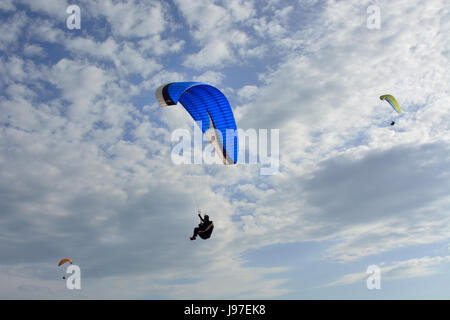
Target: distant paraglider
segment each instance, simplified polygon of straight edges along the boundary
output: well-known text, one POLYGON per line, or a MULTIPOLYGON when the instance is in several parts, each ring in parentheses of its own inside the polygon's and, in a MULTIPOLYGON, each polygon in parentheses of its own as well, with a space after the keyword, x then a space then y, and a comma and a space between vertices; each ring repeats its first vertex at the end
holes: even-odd
POLYGON ((60 266, 67 262, 69 262, 71 264, 74 262, 70 259, 66 258, 61 260, 60 261, 58 264, 58 266, 60 266))
MULTIPOLYGON (((65 264, 68 263, 72 264, 73 263, 72 259, 67 258, 63 258, 65 259, 60 260, 58 264, 58 267, 60 267, 65 264)), ((63 276, 62 279, 65 279, 65 276, 63 276)))
POLYGON ((204 83, 196 82, 176 82, 163 85, 156 89, 156 97, 160 105, 163 107, 175 105, 179 102, 197 123, 201 123, 201 129, 203 133, 212 145, 224 164, 236 164, 238 151, 238 138, 235 133, 237 128, 234 116, 228 100, 222 92, 213 86, 204 83))
MULTIPOLYGON (((399 114, 403 113, 402 112, 402 111, 399 104, 395 98, 391 95, 387 94, 389 95, 384 95, 380 96, 380 100, 384 100, 388 102, 395 111, 399 114)), ((395 125, 395 121, 391 121, 391 126, 395 125)))

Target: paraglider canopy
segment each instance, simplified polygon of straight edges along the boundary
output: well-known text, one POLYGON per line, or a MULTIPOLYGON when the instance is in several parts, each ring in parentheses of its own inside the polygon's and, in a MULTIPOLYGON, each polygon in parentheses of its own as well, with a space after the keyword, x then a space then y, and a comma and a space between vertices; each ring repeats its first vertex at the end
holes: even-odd
POLYGON ((391 95, 387 94, 389 95, 384 95, 380 96, 380 100, 384 100, 388 102, 397 113, 402 113, 402 111, 399 104, 395 98, 391 95))
MULTIPOLYGON (((65 259, 60 260, 58 264, 58 267, 62 266, 63 264, 68 263, 72 264, 72 259, 67 258, 63 258, 65 259)), ((62 276, 62 279, 66 279, 65 276, 62 276)))
POLYGON ((174 105, 180 103, 201 128, 206 137, 212 145, 224 164, 233 164, 237 163, 238 147, 237 127, 233 113, 229 103, 224 94, 218 89, 213 86, 204 83, 196 82, 176 82, 163 85, 156 89, 155 95, 160 105, 163 107, 174 105))
POLYGON ((72 264, 72 260, 67 258, 60 260, 60 263, 59 261, 58 266, 60 266, 67 262, 70 262, 68 263, 72 264))

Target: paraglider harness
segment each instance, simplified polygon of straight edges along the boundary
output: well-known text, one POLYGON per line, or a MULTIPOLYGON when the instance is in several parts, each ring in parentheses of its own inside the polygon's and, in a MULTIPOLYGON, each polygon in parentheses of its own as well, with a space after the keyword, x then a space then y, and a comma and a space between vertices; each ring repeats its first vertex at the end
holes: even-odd
POLYGON ((205 240, 210 238, 211 235, 214 228, 214 223, 210 220, 208 215, 205 215, 203 219, 202 217, 199 209, 198 213, 199 219, 200 217, 201 223, 194 229, 194 233, 193 235, 190 239, 194 241, 197 235, 201 238, 205 240))

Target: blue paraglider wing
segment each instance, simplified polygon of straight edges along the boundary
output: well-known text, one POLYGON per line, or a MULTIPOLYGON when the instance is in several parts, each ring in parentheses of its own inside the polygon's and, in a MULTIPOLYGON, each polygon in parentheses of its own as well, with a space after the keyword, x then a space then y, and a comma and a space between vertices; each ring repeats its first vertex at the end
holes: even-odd
POLYGON ((225 164, 234 164, 237 162, 238 146, 237 128, 234 116, 232 110, 228 101, 222 92, 213 86, 204 83, 196 82, 177 82, 164 85, 156 89, 156 96, 161 106, 166 106, 175 105, 179 102, 197 123, 201 122, 201 129, 204 134, 211 128, 219 131, 221 135, 216 135, 210 140, 219 155, 225 164))

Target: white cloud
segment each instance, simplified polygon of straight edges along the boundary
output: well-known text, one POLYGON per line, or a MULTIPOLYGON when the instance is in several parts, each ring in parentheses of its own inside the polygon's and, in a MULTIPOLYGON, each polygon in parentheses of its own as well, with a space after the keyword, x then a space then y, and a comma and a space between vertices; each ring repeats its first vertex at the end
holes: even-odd
POLYGON ((258 91, 258 87, 253 85, 246 85, 237 92, 238 96, 242 98, 240 99, 248 100, 253 98, 257 95, 258 91))
POLYGON ((173 53, 177 53, 181 51, 185 45, 186 41, 179 39, 162 39, 160 35, 155 35, 148 38, 139 41, 140 48, 141 50, 158 56, 162 56, 173 53))
POLYGON ((226 41, 220 40, 217 39, 209 43, 202 48, 198 53, 188 56, 184 63, 185 67, 186 66, 197 68, 212 67, 216 67, 220 68, 223 63, 227 62, 232 60, 232 52, 229 47, 226 41))
POLYGON ((64 43, 67 38, 65 34, 63 29, 59 27, 57 21, 48 19, 37 18, 31 22, 30 30, 29 28, 28 32, 29 36, 33 39, 38 41, 42 41, 52 43, 64 43))
POLYGON ((113 34, 122 37, 136 37, 140 38, 147 37, 161 33, 165 29, 167 21, 166 18, 167 15, 161 2, 157 1, 151 1, 141 2, 137 1, 123 2, 109 1, 101 1, 93 4, 88 2, 86 4, 93 15, 105 16, 107 19, 112 29, 113 34))
POLYGON ((24 28, 27 22, 27 16, 23 13, 15 13, 14 15, 6 19, 2 19, 0 26, 0 49, 4 51, 10 50, 13 47, 17 47, 17 41, 21 36, 23 32, 23 28, 24 28))
POLYGON ((249 43, 250 41, 249 36, 246 32, 239 29, 239 24, 243 24, 254 15, 253 2, 230 1, 224 2, 223 6, 205 0, 189 1, 178 0, 177 4, 184 17, 191 28, 194 39, 201 45, 201 49, 196 53, 188 55, 184 62, 185 66, 196 68, 215 67, 221 67, 227 63, 236 61, 236 52, 241 48, 250 48, 249 43), (235 52, 236 47, 238 50, 235 52))
POLYGON ((57 1, 35 0, 17 0, 21 3, 26 5, 33 11, 44 13, 54 18, 59 19, 65 22, 65 20, 69 15, 65 12, 69 4, 67 0, 57 1))
POLYGON ((15 10, 15 7, 12 0, 5 0, 0 3, 0 10, 6 11, 6 12, 15 10))
POLYGON ((214 86, 219 85, 221 84, 225 76, 223 73, 215 71, 207 71, 202 74, 193 78, 194 81, 204 82, 210 84, 214 86))
POLYGON ((45 52, 43 48, 37 45, 27 45, 24 49, 24 55, 29 57, 32 56, 41 56, 41 57, 45 55, 45 52))
POLYGON ((84 65, 80 62, 63 59, 53 66, 51 76, 49 80, 56 86, 62 90, 61 96, 68 101, 71 105, 69 113, 69 117, 74 120, 78 119, 81 120, 89 113, 101 111, 94 109, 94 98, 103 92, 103 88, 109 78, 107 74, 103 70, 91 65, 84 65))
MULTIPOLYGON (((397 261, 393 262, 387 265, 383 263, 380 268, 381 281, 423 277, 431 275, 438 274, 442 272, 438 267, 450 262, 450 256, 440 256, 430 257, 426 256, 426 257, 410 259, 411 260, 397 261)), ((345 285, 348 285, 360 282, 363 283, 369 275, 365 272, 358 273, 354 273, 345 275, 338 279, 325 285, 325 287, 345 285)))

